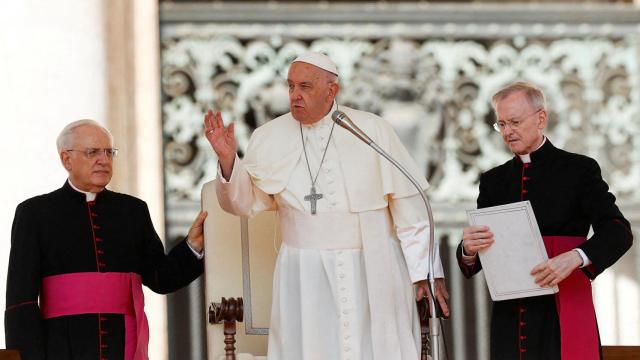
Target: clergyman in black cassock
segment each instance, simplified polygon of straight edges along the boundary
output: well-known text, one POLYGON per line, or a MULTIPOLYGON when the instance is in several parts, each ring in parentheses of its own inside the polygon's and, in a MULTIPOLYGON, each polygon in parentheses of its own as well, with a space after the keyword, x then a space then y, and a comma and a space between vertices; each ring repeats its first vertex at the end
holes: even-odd
MULTIPOLYGON (((537 283, 542 286, 560 285, 559 295, 563 293, 562 282, 571 273, 593 279, 614 263, 630 248, 632 241, 630 225, 616 205, 614 195, 610 193, 596 160, 556 148, 542 133, 546 120, 543 100, 541 105, 527 97, 531 87, 527 84, 517 83, 493 96, 499 128, 505 141, 516 156, 505 163, 481 175, 477 208, 502 205, 525 200, 530 201, 543 237, 569 238, 586 238, 592 226, 594 235, 575 248, 556 257, 549 253, 549 261, 534 268, 537 283)), ((568 359, 570 351, 562 348, 560 320, 556 306, 557 294, 493 302, 491 321, 491 359, 568 359)), ((469 255, 491 245, 493 239, 489 228, 479 229, 466 228, 457 252, 458 263, 464 275, 469 278, 482 269, 480 260, 469 255)), ((581 315, 593 322, 594 350, 588 353, 589 358, 599 359, 601 355, 589 284, 587 292, 591 311, 581 315)))
POLYGON ((147 359, 147 345, 137 337, 148 328, 141 328, 144 314, 133 308, 139 305, 134 298, 142 293, 140 285, 134 283, 137 279, 154 291, 164 294, 174 291, 190 283, 203 272, 201 226, 207 213, 201 213, 190 231, 189 238, 179 243, 166 256, 162 243, 154 229, 147 206, 141 199, 104 189, 110 178, 113 152, 109 134, 95 122, 81 121, 67 126, 60 135, 70 143, 60 149, 67 159, 62 161, 69 172, 69 178, 59 190, 26 200, 17 207, 11 235, 11 249, 7 282, 5 329, 7 347, 20 350, 23 360, 120 359, 147 359), (113 276, 126 283, 113 286, 113 276), (116 313, 118 306, 127 308, 121 313, 116 313), (124 289, 123 293, 113 292, 119 287, 124 289), (99 306, 110 306, 101 312, 99 306))

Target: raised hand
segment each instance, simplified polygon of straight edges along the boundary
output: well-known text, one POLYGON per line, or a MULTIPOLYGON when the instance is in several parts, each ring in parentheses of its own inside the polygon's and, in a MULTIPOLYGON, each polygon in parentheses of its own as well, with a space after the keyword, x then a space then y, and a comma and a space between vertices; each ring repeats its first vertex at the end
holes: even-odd
POLYGON ((224 126, 221 114, 219 111, 214 113, 213 110, 208 110, 204 118, 204 134, 218 157, 224 177, 229 180, 236 154, 237 144, 234 133, 234 124, 232 123, 227 127, 224 126))

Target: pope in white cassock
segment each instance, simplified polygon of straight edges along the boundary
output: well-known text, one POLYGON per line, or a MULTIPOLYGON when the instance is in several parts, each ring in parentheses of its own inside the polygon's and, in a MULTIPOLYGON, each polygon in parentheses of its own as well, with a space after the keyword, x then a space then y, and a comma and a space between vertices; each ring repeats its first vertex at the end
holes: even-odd
MULTIPOLYGON (((208 111, 204 120, 206 136, 218 157, 219 167, 216 185, 218 200, 225 211, 240 216, 252 216, 262 211, 277 211, 282 240, 274 275, 268 358, 275 360, 340 359, 417 360, 420 353, 420 332, 415 300, 427 295, 429 225, 424 204, 415 188, 389 163, 365 144, 330 119, 336 108, 344 112, 379 145, 406 167, 427 188, 428 184, 388 123, 376 115, 340 106, 334 100, 340 88, 335 64, 324 54, 309 52, 294 60, 287 74, 291 111, 255 129, 243 160, 237 157, 233 123, 225 127, 219 112, 208 111)), ((445 300, 448 296, 444 283, 442 265, 436 252, 436 297, 446 316, 449 312, 445 300)))

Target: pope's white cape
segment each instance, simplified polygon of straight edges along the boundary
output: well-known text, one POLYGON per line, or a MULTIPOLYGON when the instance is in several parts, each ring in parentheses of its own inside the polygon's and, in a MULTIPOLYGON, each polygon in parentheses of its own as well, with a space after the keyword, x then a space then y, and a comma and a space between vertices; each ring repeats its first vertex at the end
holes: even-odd
MULTIPOLYGON (((394 198, 407 197, 418 193, 416 188, 390 163, 378 154, 369 146, 341 127, 336 126, 333 135, 335 144, 340 155, 341 170, 344 172, 350 212, 359 212, 383 208, 388 205, 385 195, 390 195, 394 198)), ((276 194, 283 190, 289 181, 291 174, 303 151, 300 135, 299 124, 289 112, 257 128, 253 134, 243 161, 245 167, 252 177, 255 185, 267 194, 276 194)), ((428 189, 428 184, 395 133, 387 122, 373 114, 342 106, 338 107, 378 145, 389 153, 417 179, 424 190, 428 189)))

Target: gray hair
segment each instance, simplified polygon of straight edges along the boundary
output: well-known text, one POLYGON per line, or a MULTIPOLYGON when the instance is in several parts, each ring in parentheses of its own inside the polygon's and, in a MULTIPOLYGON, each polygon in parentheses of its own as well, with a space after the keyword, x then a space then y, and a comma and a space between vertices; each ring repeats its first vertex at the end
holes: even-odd
POLYGON ((111 144, 113 145, 114 141, 113 137, 109 130, 104 127, 96 121, 88 119, 82 119, 70 123, 64 127, 58 136, 56 142, 58 153, 61 153, 62 151, 70 149, 73 145, 73 136, 76 129, 83 126, 92 126, 98 128, 102 130, 109 136, 111 144))
POLYGON ((520 81, 511 84, 503 88, 493 95, 491 100, 494 111, 496 110, 497 103, 503 100, 513 94, 523 92, 525 95, 530 105, 537 110, 543 109, 546 110, 546 100, 543 92, 536 86, 527 82, 520 81))
POLYGON ((327 72, 327 80, 329 84, 338 84, 338 75, 334 74, 330 72, 327 72))

